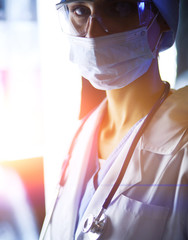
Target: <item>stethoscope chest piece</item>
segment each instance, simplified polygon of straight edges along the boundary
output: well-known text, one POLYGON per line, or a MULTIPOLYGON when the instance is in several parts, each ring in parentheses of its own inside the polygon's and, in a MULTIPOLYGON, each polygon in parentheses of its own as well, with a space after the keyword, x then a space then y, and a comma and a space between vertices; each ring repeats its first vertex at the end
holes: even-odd
POLYGON ((102 234, 103 234, 107 221, 107 217, 104 213, 99 217, 95 218, 94 216, 90 214, 86 220, 84 224, 83 231, 82 229, 83 233, 87 233, 89 239, 91 240, 95 240, 99 239, 102 234))

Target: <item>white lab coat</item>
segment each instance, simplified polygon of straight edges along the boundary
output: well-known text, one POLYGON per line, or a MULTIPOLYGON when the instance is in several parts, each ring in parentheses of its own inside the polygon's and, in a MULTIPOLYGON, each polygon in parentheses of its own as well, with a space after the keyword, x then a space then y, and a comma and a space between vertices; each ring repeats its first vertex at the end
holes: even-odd
MULTIPOLYGON (((126 239, 127 240, 183 240, 188 239, 188 133, 187 129, 188 125, 188 86, 175 92, 168 97, 158 110, 138 143, 130 162, 126 173, 106 212, 110 219, 105 232, 101 239, 116 240, 126 239)), ((117 158, 97 189, 88 206, 75 232, 75 227, 82 185, 86 171, 92 145, 92 138, 95 128, 93 128, 105 106, 104 101, 93 114, 89 118, 85 124, 76 142, 72 156, 68 173, 68 178, 57 201, 55 210, 47 232, 45 240, 77 240, 88 239, 87 236, 82 234, 83 223, 89 214, 97 216, 103 203, 120 171, 121 165, 125 158, 131 143, 135 135, 135 130, 128 140, 117 158)))

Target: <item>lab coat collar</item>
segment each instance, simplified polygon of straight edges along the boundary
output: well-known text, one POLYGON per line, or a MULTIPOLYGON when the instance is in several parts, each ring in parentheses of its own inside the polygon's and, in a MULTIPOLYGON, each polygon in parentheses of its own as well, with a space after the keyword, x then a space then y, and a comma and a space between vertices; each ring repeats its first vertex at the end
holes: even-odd
POLYGON ((70 213, 66 220, 72 223, 67 229, 64 229, 64 236, 73 236, 74 234, 79 206, 79 204, 82 192, 82 189, 87 171, 90 159, 91 159, 91 155, 93 144, 93 136, 94 136, 98 126, 98 125, 94 123, 99 123, 103 113, 106 106, 106 100, 104 100, 96 110, 88 117, 86 122, 85 122, 83 127, 78 136, 77 139, 78 144, 75 144, 74 149, 72 153, 72 157, 73 161, 70 161, 68 172, 69 177, 68 178, 65 186, 65 190, 69 192, 70 200, 67 204, 67 208, 71 209, 70 213), (79 161, 76 160, 79 158, 79 161))
MULTIPOLYGON (((156 113, 148 127, 143 135, 142 140, 142 149, 156 153, 161 154, 170 154, 175 151, 179 141, 183 136, 187 128, 188 110, 188 86, 178 90, 173 90, 172 93, 165 101, 156 113), (168 122, 168 125, 165 124, 168 122)), ((80 110, 80 117, 82 117, 88 113, 91 109, 97 106, 105 97, 105 91, 95 89, 87 80, 82 77, 82 94, 80 110), (87 102, 87 104, 83 103, 87 102)))
POLYGON ((188 126, 188 86, 178 90, 173 90, 171 95, 167 98, 155 114, 153 118, 148 126, 141 139, 141 148, 144 150, 160 154, 172 154, 177 149, 179 141, 184 135, 187 130, 188 126))

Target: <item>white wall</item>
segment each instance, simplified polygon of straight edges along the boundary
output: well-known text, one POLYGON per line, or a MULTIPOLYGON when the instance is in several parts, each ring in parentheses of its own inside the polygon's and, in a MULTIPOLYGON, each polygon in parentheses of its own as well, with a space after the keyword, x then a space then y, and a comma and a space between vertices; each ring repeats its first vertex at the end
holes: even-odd
POLYGON ((0 160, 13 160, 41 156, 42 154, 43 137, 42 124, 42 106, 40 74, 39 52, 38 35, 38 27, 36 21, 31 21, 32 17, 32 14, 28 16, 22 16, 23 12, 29 14, 29 10, 28 1, 25 1, 25 4, 20 0, 15 3, 13 0, 6 0, 7 17, 6 21, 0 21, 0 91, 1 95, 0 100, 0 160), (7 78, 5 80, 2 74, 3 70, 7 74, 7 78))
POLYGON ((79 74, 76 67, 68 61, 68 45, 61 31, 55 7, 54 1, 50 0, 39 0, 38 3, 39 27, 41 61, 43 89, 44 109, 45 146, 44 156, 45 162, 46 189, 47 199, 51 198, 53 189, 58 179, 61 164, 70 141, 70 137, 77 124, 80 96, 81 83, 79 74))

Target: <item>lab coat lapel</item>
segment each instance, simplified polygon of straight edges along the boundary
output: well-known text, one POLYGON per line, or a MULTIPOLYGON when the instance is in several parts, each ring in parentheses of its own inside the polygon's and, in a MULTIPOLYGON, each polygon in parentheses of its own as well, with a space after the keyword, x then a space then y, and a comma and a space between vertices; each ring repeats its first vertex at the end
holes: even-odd
MULTIPOLYGON (((92 215, 97 216, 102 207, 103 204, 113 186, 113 185, 119 174, 122 165, 127 155, 130 146, 134 138, 138 128, 142 125, 142 121, 136 128, 135 130, 127 141, 124 147, 120 153, 110 169, 97 189, 90 203, 83 216, 82 220, 81 220, 77 230, 76 237, 78 237, 82 230, 85 221, 89 214, 94 214, 92 215)), ((129 164, 125 175, 122 180, 120 187, 117 190, 112 200, 112 201, 119 196, 119 195, 127 190, 134 185, 140 182, 142 178, 142 175, 140 162, 139 151, 135 151, 134 154, 134 159, 133 161, 131 157, 131 160, 129 164)), ((140 141, 137 146, 138 148, 140 144, 140 141)))
POLYGON ((89 117, 79 135, 78 140, 78 144, 76 144, 74 149, 70 163, 70 166, 68 172, 69 176, 67 180, 66 187, 66 191, 68 192, 69 198, 70 199, 67 204, 69 204, 67 206, 70 210, 68 218, 66 221, 71 222, 70 230, 66 229, 65 231, 70 232, 66 235, 69 236, 73 236, 75 228, 77 217, 79 204, 85 177, 87 170, 90 158, 91 158, 92 145, 93 137, 97 128, 97 124, 96 123, 101 120, 100 119, 102 113, 105 106, 105 102, 103 102, 99 108, 94 113, 91 117, 89 117))

